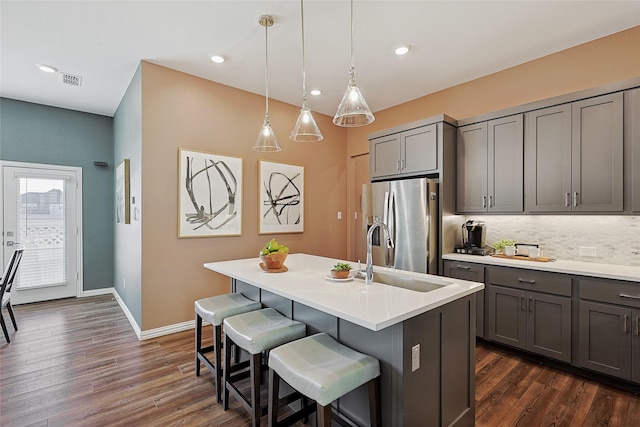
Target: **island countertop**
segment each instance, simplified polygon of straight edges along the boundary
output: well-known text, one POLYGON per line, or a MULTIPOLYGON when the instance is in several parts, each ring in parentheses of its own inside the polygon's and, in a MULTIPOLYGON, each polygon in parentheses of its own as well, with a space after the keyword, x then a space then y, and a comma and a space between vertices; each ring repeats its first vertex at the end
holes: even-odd
POLYGON ((339 260, 306 254, 290 254, 284 262, 289 271, 281 273, 266 273, 259 267, 260 261, 259 257, 244 259, 205 263, 203 267, 314 308, 374 331, 380 330, 484 289, 484 285, 480 283, 385 268, 375 266, 374 271, 402 275, 443 285, 437 289, 427 292, 422 292, 376 283, 366 286, 363 280, 357 279, 341 282, 327 280, 331 269, 339 260))

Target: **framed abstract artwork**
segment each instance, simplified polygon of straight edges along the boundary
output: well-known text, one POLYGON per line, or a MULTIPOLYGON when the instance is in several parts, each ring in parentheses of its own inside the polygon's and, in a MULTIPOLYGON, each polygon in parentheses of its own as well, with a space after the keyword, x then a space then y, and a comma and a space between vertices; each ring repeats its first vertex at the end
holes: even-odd
POLYGON ((130 159, 124 159, 117 167, 115 172, 116 176, 115 192, 116 200, 116 222, 119 223, 130 224, 130 159))
POLYGON ((178 238, 229 236, 241 236, 242 214, 242 174, 243 160, 239 158, 184 149, 179 149, 179 171, 178 238))
POLYGON ((304 167, 293 165, 260 160, 258 173, 259 215, 259 234, 290 233, 300 233, 304 231, 304 167))

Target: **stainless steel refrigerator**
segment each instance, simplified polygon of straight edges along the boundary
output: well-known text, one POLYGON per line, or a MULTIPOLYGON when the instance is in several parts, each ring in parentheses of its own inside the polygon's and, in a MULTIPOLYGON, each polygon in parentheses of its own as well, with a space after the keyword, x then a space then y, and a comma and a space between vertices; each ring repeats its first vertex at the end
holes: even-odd
POLYGON ((439 229, 438 196, 438 181, 434 179, 420 178, 380 182, 364 185, 362 194, 363 230, 362 238, 366 240, 367 231, 374 222, 381 222, 387 225, 394 243, 393 248, 381 227, 376 228, 372 237, 372 259, 374 265, 382 266, 423 273, 438 274, 439 255, 438 236, 439 229))

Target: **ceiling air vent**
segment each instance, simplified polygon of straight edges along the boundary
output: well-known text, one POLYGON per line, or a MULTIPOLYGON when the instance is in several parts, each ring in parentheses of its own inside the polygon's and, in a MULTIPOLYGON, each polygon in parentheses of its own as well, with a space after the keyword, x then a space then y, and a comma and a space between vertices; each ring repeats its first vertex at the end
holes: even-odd
POLYGON ((81 86, 82 81, 82 77, 63 72, 60 73, 60 78, 62 83, 65 84, 72 86, 77 86, 77 87, 81 86))

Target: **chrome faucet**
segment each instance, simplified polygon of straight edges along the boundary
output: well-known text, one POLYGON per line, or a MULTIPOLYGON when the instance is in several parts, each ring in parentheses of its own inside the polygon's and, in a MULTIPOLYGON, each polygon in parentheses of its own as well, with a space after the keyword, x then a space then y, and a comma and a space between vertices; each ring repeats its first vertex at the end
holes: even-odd
POLYGON ((387 225, 381 222, 374 222, 370 227, 367 233, 367 254, 365 272, 365 285, 370 285, 373 281, 373 275, 372 252, 372 239, 373 233, 376 228, 380 228, 384 230, 388 238, 388 243, 390 247, 394 248, 394 243, 387 225))

